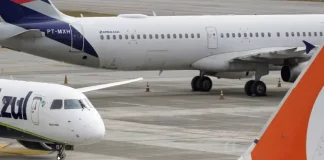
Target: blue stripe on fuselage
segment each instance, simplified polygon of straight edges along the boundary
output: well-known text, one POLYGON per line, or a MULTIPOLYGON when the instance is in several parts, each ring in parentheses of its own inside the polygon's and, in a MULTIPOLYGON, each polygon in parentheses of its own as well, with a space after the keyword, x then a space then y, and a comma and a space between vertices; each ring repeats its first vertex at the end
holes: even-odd
POLYGON ((46 33, 45 35, 49 38, 66 45, 71 47, 71 32, 68 34, 61 34, 59 31, 64 31, 68 30, 72 31, 74 37, 80 37, 75 39, 72 47, 78 50, 82 50, 86 53, 98 58, 98 55, 94 49, 88 41, 84 38, 84 48, 83 45, 83 35, 72 26, 70 30, 70 25, 65 22, 45 15, 33 10, 21 5, 19 5, 8 0, 0 0, 0 14, 3 19, 8 23, 13 24, 28 30, 31 29, 38 29, 46 33), (50 30, 58 31, 59 32, 47 32, 50 30))

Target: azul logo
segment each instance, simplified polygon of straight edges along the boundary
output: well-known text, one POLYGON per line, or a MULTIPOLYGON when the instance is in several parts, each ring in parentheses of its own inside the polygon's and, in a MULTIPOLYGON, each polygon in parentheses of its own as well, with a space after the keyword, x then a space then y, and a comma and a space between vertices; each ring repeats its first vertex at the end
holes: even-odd
POLYGON ((65 35, 71 34, 71 30, 69 29, 47 29, 46 33, 47 31, 47 34, 67 34, 65 35))
POLYGON ((27 120, 27 103, 32 93, 31 91, 25 96, 27 97, 18 99, 17 97, 5 96, 2 98, 3 108, 1 109, 1 113, 0 117, 7 118, 11 118, 18 119, 27 120))

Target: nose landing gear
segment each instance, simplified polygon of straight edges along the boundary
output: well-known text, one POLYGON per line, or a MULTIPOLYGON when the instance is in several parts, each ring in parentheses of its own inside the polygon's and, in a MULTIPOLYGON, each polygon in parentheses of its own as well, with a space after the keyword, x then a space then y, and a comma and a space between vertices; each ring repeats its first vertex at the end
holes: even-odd
POLYGON ((59 145, 58 150, 57 160, 64 160, 66 157, 65 149, 66 145, 59 145))

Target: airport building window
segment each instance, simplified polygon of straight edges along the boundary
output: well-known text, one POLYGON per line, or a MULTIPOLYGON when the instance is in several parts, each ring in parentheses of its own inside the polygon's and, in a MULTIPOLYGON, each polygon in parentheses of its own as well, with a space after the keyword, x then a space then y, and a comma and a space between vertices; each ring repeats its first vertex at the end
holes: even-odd
POLYGON ((194 34, 191 34, 191 38, 195 39, 193 38, 195 38, 194 34))
POLYGON ((161 38, 164 39, 165 37, 165 35, 163 34, 161 34, 161 38))
POLYGON ((259 33, 255 33, 256 37, 259 37, 259 33))
POLYGON ((106 36, 107 40, 110 40, 110 35, 108 35, 106 36))
POLYGON ((179 34, 179 38, 182 39, 182 34, 179 34))
POLYGON ((280 37, 280 32, 277 32, 277 36, 280 37))
POLYGON ((128 40, 129 36, 128 38, 128 35, 125 35, 125 39, 128 40))
POLYGON ((198 40, 200 38, 200 34, 198 32, 197 36, 198 40))
POLYGON ((149 36, 150 39, 153 39, 153 35, 151 33, 149 36))
POLYGON ((100 35, 101 40, 104 40, 104 36, 102 35, 100 35))
POLYGON ((317 32, 314 32, 314 36, 316 37, 317 36, 317 32))
POLYGON ((268 37, 271 37, 271 33, 269 31, 268 33, 268 37))
POLYGON ((57 109, 62 109, 63 103, 63 101, 61 100, 54 100, 52 104, 50 109, 52 110, 57 109))
POLYGON ((169 34, 167 34, 167 38, 170 39, 171 37, 171 35, 169 34))
POLYGON ((266 36, 265 35, 262 31, 261 36, 262 37, 266 36))
POLYGON ((116 40, 116 35, 113 35, 113 39, 116 40))
POLYGON ((312 33, 310 31, 309 34, 310 38, 312 35, 312 33))
POLYGON ((189 37, 189 36, 186 32, 185 37, 187 40, 189 37))

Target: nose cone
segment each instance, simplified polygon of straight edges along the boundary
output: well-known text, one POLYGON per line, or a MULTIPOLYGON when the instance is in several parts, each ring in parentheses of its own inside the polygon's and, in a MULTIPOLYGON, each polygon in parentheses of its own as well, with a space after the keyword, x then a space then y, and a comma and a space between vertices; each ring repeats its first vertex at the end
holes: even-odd
POLYGON ((86 134, 87 139, 84 142, 84 144, 88 145, 89 144, 94 144, 99 142, 104 138, 106 131, 104 123, 102 119, 99 114, 97 114, 91 118, 94 118, 92 122, 87 125, 86 130, 87 134, 86 134))

